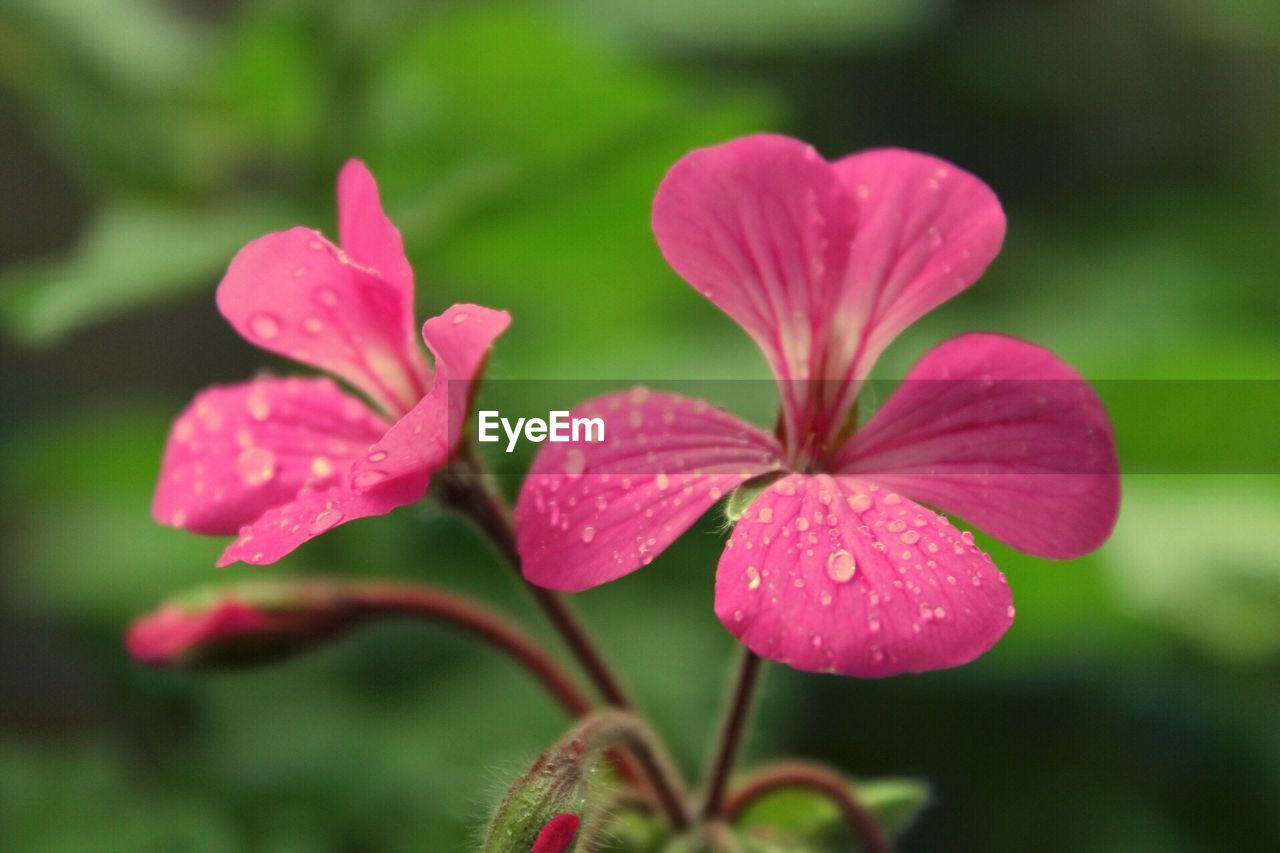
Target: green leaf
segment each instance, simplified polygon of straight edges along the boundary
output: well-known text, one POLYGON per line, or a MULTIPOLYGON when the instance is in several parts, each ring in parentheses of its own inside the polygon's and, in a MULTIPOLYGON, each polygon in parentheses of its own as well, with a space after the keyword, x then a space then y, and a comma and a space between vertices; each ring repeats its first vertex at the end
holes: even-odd
MULTIPOLYGON (((745 842, 749 840, 753 850, 776 852, 787 851, 845 851, 858 849, 855 841, 851 839, 838 805, 820 792, 798 788, 788 788, 775 791, 759 798, 743 813, 737 823, 745 842)), ((927 784, 912 779, 883 779, 851 784, 850 789, 876 817, 887 836, 893 837, 902 833, 926 805, 930 796, 927 784)))
POLYGON ((51 344, 86 323, 101 321, 135 307, 213 284, 238 248, 270 228, 290 225, 290 217, 275 206, 254 202, 197 210, 144 201, 120 201, 103 210, 69 256, 7 269, 0 275, 0 322, 12 337, 26 344, 51 344))

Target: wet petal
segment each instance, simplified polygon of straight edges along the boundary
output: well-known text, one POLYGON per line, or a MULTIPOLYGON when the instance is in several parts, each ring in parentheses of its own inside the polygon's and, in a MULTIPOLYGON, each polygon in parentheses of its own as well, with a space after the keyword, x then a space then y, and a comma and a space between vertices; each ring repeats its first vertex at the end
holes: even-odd
POLYGON ((216 292, 219 310, 243 337, 258 346, 341 377, 368 394, 391 414, 407 412, 423 393, 428 370, 416 342, 405 331, 412 321, 400 289, 359 264, 315 230, 295 228, 253 240, 236 255, 216 292))
POLYGON ((376 182, 365 164, 358 160, 349 160, 339 174, 337 191, 339 220, 339 241, 344 251, 359 264, 374 271, 398 291, 404 319, 404 337, 416 347, 414 323, 414 281, 412 269, 404 253, 402 236, 383 211, 376 182))
POLYGON ((856 318, 857 333, 842 336, 832 358, 853 378, 866 378, 879 354, 905 328, 928 311, 975 283, 1000 250, 1007 225, 1000 203, 989 187, 975 176, 939 158, 900 149, 876 149, 848 156, 832 164, 856 206, 857 227, 847 266, 847 277, 836 312, 841 319, 856 318))
POLYGON ((400 477, 413 477, 424 471, 431 472, 443 466, 456 448, 464 429, 464 423, 474 391, 492 343, 510 324, 510 313, 470 304, 456 304, 424 324, 423 337, 435 357, 435 374, 430 392, 388 431, 365 458, 359 461, 353 474, 353 483, 357 489, 373 488, 400 477))
POLYGON ((345 523, 370 516, 385 514, 401 506, 418 501, 424 496, 430 480, 429 472, 414 476, 407 476, 365 493, 357 493, 345 482, 320 490, 305 490, 293 500, 269 509, 251 524, 241 528, 239 536, 225 549, 218 562, 219 567, 238 561, 260 565, 274 563, 307 541, 345 523))
POLYGON ((343 392, 329 379, 261 378, 247 383, 213 387, 199 394, 175 422, 169 436, 151 511, 160 522, 205 534, 231 534, 272 506, 287 501, 308 484, 323 488, 343 477, 353 461, 384 433, 386 425, 365 403, 343 392))
POLYGON ((717 615, 730 632, 757 654, 806 671, 825 671, 860 677, 879 677, 951 667, 966 663, 990 648, 1011 624, 1014 614, 1009 587, 988 556, 975 547, 972 538, 926 508, 863 479, 794 474, 768 487, 739 520, 717 568, 715 603, 717 615))
POLYGON ((791 138, 757 134, 689 153, 673 166, 658 189, 653 205, 652 226, 666 260, 682 277, 735 320, 758 342, 779 381, 789 435, 804 435, 812 427, 801 421, 818 409, 806 380, 826 375, 823 358, 832 321, 831 306, 841 287, 853 228, 853 205, 831 166, 809 146, 791 138))
POLYGON ((570 418, 600 418, 605 424, 605 441, 596 443, 581 441, 543 445, 525 479, 515 512, 518 543, 526 578, 543 587, 571 591, 585 589, 617 578, 649 563, 723 496, 747 480, 779 468, 781 450, 773 437, 703 401, 637 388, 632 391, 598 397, 572 410, 570 418))
POLYGON ((1049 351, 1023 341, 993 334, 969 334, 947 341, 924 356, 885 405, 838 454, 836 471, 861 475, 960 517, 1018 549, 1044 557, 1072 558, 1097 548, 1108 537, 1118 515, 1119 481, 1113 431, 1101 400, 1079 374, 1049 351))

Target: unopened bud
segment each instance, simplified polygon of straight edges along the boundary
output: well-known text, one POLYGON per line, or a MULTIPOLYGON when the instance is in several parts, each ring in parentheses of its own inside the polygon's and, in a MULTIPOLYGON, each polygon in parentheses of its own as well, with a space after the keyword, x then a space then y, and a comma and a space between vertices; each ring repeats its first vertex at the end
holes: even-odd
POLYGON ((592 784, 597 773, 596 759, 582 739, 568 738, 537 759, 531 768, 512 785, 491 821, 483 853, 522 853, 533 850, 550 853, 567 850, 582 818, 588 810, 592 784))
POLYGON ((205 591, 166 602, 156 610, 134 622, 126 635, 125 646, 136 660, 154 666, 203 667, 259 663, 275 660, 303 649, 334 632, 341 625, 342 608, 332 595, 325 594, 322 587, 281 582, 244 584, 214 591, 205 591))
POLYGON ((544 826, 538 835, 531 849, 531 853, 565 853, 569 848, 582 820, 577 815, 569 813, 556 816, 544 826))

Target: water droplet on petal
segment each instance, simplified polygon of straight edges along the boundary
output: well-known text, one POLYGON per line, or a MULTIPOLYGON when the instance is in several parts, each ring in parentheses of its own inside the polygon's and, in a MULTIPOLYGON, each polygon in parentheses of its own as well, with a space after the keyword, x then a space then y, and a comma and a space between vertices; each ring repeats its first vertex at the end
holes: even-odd
POLYGON ((312 521, 309 526, 310 533, 319 534, 332 528, 338 524, 343 518, 343 512, 336 510, 327 510, 318 514, 312 521))
POLYGON ((861 513, 866 511, 871 508, 872 502, 869 496, 863 493, 859 493, 848 498, 847 502, 851 510, 857 513, 861 513))
POLYGON ((314 296, 317 302, 327 307, 331 307, 336 306, 339 300, 338 294, 331 288, 323 287, 318 289, 314 292, 314 296))
POLYGON ((838 583, 847 583, 856 575, 856 563, 854 558, 847 550, 840 550, 829 554, 827 565, 827 573, 830 579, 838 583))
POLYGON ((375 470, 365 470, 357 473, 352 480, 353 485, 358 489, 365 489, 373 486, 385 480, 387 475, 384 472, 375 470))
POLYGON ((455 313, 451 321, 453 325, 459 325, 467 321, 469 317, 469 313, 463 311, 455 313))
POLYGON ((236 461, 236 471, 248 486, 258 486, 269 482, 274 476, 276 472, 276 461, 275 456, 271 451, 264 448, 256 448, 250 447, 241 452, 236 461))
POLYGON ((280 333, 280 322, 274 315, 267 313, 260 313, 252 316, 249 321, 249 328, 252 334, 265 340, 275 339, 280 333))
POLYGON ((665 491, 669 485, 669 477, 664 473, 659 473, 655 479, 655 486, 660 491, 665 491))
POLYGON ((919 541, 920 535, 918 531, 914 530, 907 530, 902 533, 900 538, 902 542, 909 545, 914 544, 919 541))
POLYGON ((1006 613, 1008 618, 1013 619, 1015 615, 1015 607, 1011 605, 1007 609, 1006 613))
POLYGON ((803 516, 796 519, 795 526, 797 530, 802 532, 809 529, 810 524, 807 518, 803 516))
POLYGON ((334 467, 332 463, 327 457, 321 456, 317 456, 311 462, 310 469, 313 475, 319 478, 325 478, 331 475, 334 471, 334 467))
POLYGON ((744 612, 740 609, 733 612, 733 618, 735 622, 742 622, 744 618, 744 612))
POLYGON ((315 316, 307 316, 302 323, 302 328, 310 334, 317 335, 323 332, 325 327, 324 321, 320 318, 315 316))
POLYGON ((749 590, 755 590, 760 586, 761 580, 758 569, 754 566, 748 566, 746 570, 747 586, 749 590))
POLYGON ((773 512, 771 507, 766 506, 761 508, 757 514, 757 522, 766 524, 772 522, 773 516, 773 512))
POLYGON ((388 457, 388 453, 383 450, 377 450, 372 452, 367 456, 367 460, 372 463, 377 463, 383 461, 388 457))
POLYGON ((581 538, 584 543, 590 543, 594 537, 596 532, 593 526, 584 526, 581 532, 581 538))

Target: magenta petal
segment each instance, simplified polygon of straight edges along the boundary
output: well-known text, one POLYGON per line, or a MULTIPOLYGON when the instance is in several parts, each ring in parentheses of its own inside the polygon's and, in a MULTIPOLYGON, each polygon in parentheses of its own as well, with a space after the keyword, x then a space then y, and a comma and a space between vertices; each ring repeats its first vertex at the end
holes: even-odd
POLYGON ((836 471, 863 476, 956 515, 1018 549, 1044 557, 1071 558, 1097 548, 1108 537, 1118 515, 1119 479, 1112 427, 1099 397, 1071 367, 1041 347, 1000 335, 967 334, 941 344, 921 359, 881 410, 840 450, 836 471))
POLYGON ((857 228, 847 267, 848 280, 839 315, 864 318, 860 339, 845 341, 849 349, 839 359, 853 377, 863 379, 887 344, 913 321, 975 282, 999 252, 1006 230, 1006 218, 995 194, 979 178, 939 158, 900 149, 878 149, 851 155, 832 164, 857 207, 857 228))
POLYGON ((806 435, 813 427, 803 421, 819 408, 808 398, 813 389, 804 380, 830 376, 825 367, 833 304, 843 284, 846 259, 853 234, 853 206, 832 167, 807 144, 783 136, 755 135, 689 153, 672 167, 660 185, 653 204, 652 227, 665 258, 682 277, 745 328, 761 347, 779 381, 789 435, 806 435))
POLYGON ((366 457, 358 462, 351 481, 358 490, 368 490, 400 477, 414 477, 423 472, 429 473, 443 466, 455 450, 462 435, 475 383, 479 378, 492 343, 511 324, 508 312, 470 304, 457 304, 423 324, 423 338, 435 357, 435 374, 430 391, 408 413, 392 426, 366 457))
POLYGON ((237 561, 260 565, 274 563, 307 541, 340 525, 360 518, 385 514, 401 506, 418 501, 425 495, 430 479, 430 472, 422 472, 414 476, 407 476, 367 493, 357 493, 345 482, 320 490, 306 490, 288 503, 270 508, 251 524, 242 528, 238 537, 225 549, 218 562, 221 567, 237 561))
POLYGON ((526 477, 515 511, 518 545, 526 578, 539 586, 574 592, 608 582, 649 563, 724 495, 750 478, 779 469, 781 449, 771 436, 703 401, 637 388, 631 391, 599 397, 574 408, 569 417, 601 418, 605 424, 605 441, 596 443, 581 441, 543 445, 526 477))
POLYGON ((414 340, 413 316, 414 312, 414 281, 412 269, 405 255, 402 236, 383 211, 376 182, 365 164, 358 160, 349 160, 339 174, 337 191, 339 220, 339 241, 344 251, 359 264, 374 271, 399 292, 405 324, 404 333, 410 341, 414 340))
POLYGON ((413 337, 405 333, 412 320, 400 289, 354 261, 317 232, 303 227, 267 235, 248 244, 234 257, 217 291, 217 304, 224 317, 249 341, 273 352, 337 375, 365 392, 393 415, 409 410, 425 390, 426 362, 413 337))
POLYGON ((306 485, 324 488, 343 477, 353 461, 384 433, 386 424, 361 401, 340 391, 329 379, 263 378, 242 384, 214 387, 202 392, 176 420, 168 438, 152 510, 158 521, 200 533, 229 535, 273 505, 288 501, 306 485))
POLYGON ((766 489, 739 520, 717 568, 715 613, 732 634, 757 654, 802 670, 832 672, 861 677, 880 677, 952 667, 968 662, 990 648, 1010 626, 1014 613, 1010 591, 1003 576, 973 543, 973 538, 923 506, 857 478, 792 474, 766 489))

